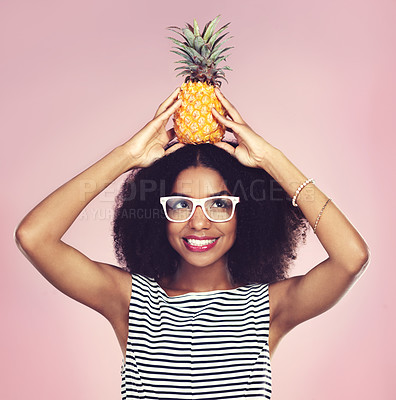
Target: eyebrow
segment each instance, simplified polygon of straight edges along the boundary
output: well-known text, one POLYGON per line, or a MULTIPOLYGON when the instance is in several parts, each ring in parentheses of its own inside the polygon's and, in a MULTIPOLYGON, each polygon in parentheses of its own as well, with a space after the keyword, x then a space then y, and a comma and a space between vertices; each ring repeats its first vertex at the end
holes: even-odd
MULTIPOLYGON (((225 195, 231 195, 228 190, 224 190, 219 192, 211 194, 211 195, 205 197, 211 197, 225 195)), ((176 196, 187 197, 191 197, 187 195, 182 193, 173 192, 170 196, 176 196)))

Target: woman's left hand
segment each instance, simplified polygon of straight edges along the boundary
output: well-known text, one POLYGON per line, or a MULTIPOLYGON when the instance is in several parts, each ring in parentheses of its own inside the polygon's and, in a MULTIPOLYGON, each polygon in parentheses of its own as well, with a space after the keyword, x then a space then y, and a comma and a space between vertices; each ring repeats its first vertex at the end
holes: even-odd
POLYGON ((224 117, 213 108, 212 113, 218 121, 233 132, 239 145, 235 148, 229 144, 224 142, 217 142, 215 145, 225 150, 238 159, 239 162, 246 166, 256 168, 266 168, 267 163, 270 152, 276 149, 263 138, 253 131, 243 119, 236 109, 224 96, 217 87, 215 91, 218 98, 226 110, 231 119, 224 117))

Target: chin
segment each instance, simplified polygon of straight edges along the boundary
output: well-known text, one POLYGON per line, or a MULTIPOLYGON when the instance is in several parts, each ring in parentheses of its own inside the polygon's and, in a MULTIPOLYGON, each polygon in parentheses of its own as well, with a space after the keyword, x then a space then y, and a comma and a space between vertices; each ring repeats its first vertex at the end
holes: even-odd
POLYGON ((179 248, 178 254, 181 256, 180 257, 184 262, 194 266, 202 268, 207 267, 219 263, 226 263, 227 260, 228 248, 224 250, 226 251, 217 252, 217 254, 210 254, 210 249, 207 253, 205 252, 198 252, 194 253, 184 249, 181 252, 179 248))
POLYGON ((227 263, 227 255, 235 240, 223 242, 220 238, 220 240, 217 244, 218 247, 202 252, 194 252, 189 250, 185 247, 184 243, 177 240, 168 240, 173 249, 179 254, 181 262, 200 268, 210 267, 211 266, 218 263, 227 263))

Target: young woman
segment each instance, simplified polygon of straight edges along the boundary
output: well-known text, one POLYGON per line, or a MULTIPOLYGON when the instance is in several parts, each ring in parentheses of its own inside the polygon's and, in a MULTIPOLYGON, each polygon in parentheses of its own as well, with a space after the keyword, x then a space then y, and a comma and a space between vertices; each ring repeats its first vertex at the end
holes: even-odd
POLYGON ((168 145, 174 137, 173 130, 166 131, 165 124, 180 105, 177 88, 159 107, 154 119, 128 141, 48 196, 23 219, 16 231, 16 241, 28 259, 51 283, 64 293, 99 312, 110 321, 118 338, 124 358, 122 368, 122 398, 216 399, 271 398, 270 358, 282 337, 295 326, 326 311, 338 301, 361 275, 369 259, 369 250, 363 238, 331 200, 278 150, 253 131, 227 99, 217 89, 217 96, 226 109, 230 118, 225 118, 213 109, 213 116, 235 134, 237 144, 222 142, 213 145, 168 145), (87 204, 119 176, 132 169, 117 199, 114 232, 116 252, 125 269, 91 260, 60 239, 87 204), (329 256, 303 276, 286 278, 287 267, 294 258, 298 243, 304 239, 309 223, 329 256), (84 182, 94 183, 94 189, 82 194, 84 182))

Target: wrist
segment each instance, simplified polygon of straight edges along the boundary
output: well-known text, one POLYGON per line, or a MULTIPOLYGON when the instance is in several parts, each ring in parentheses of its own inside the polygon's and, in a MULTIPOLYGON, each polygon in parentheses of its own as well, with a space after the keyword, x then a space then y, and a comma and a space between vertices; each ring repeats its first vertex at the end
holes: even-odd
POLYGON ((277 148, 269 144, 268 145, 265 150, 263 159, 262 159, 260 163, 260 167, 270 174, 271 175, 273 174, 274 168, 279 162, 279 160, 286 156, 277 148))
POLYGON ((112 152, 119 162, 124 173, 131 169, 136 168, 137 168, 137 164, 135 159, 131 154, 126 144, 122 144, 114 149, 112 152))
POLYGON ((265 169, 283 188, 288 194, 292 198, 300 185, 308 179, 286 156, 283 152, 278 149, 274 149, 274 150, 270 152, 267 160, 265 169))

